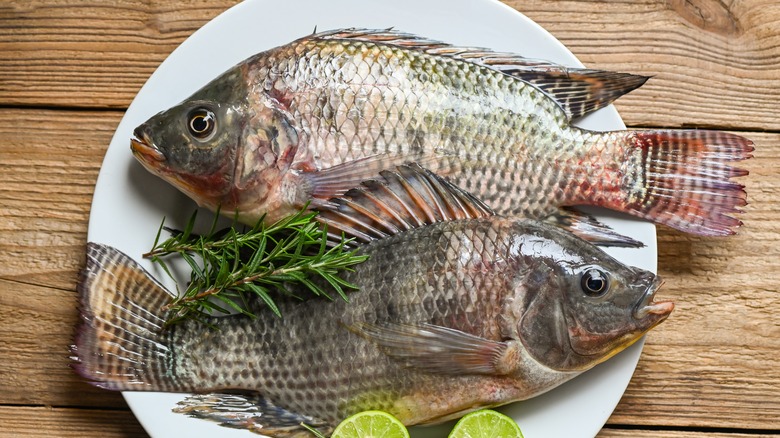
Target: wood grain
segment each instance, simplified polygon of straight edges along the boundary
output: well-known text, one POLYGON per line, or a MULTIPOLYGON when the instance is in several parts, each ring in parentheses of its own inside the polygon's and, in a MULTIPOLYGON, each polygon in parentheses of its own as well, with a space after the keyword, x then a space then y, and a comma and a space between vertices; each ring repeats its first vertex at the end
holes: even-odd
POLYGON ((634 378, 610 422, 628 424, 753 428, 775 429, 780 427, 777 416, 780 409, 780 331, 778 277, 780 270, 780 237, 776 232, 777 193, 780 173, 780 134, 752 134, 757 146, 754 158, 744 164, 752 173, 745 180, 750 201, 743 218, 746 224, 735 237, 723 239, 706 239, 693 237, 663 229, 659 233, 659 273, 668 281, 658 294, 675 300, 676 309, 668 320, 648 335, 649 341, 634 378))
POLYGON ((139 438, 148 436, 132 415, 127 411, 119 411, 47 407, 15 407, 1 406, 0 411, 0 438, 34 437, 49 438, 53 437, 62 438, 82 438, 89 437, 112 438, 139 438))
POLYGON ((100 390, 85 383, 69 366, 69 347, 72 342, 75 327, 78 320, 76 294, 72 291, 30 285, 2 279, 0 284, 0 357, 4 357, 4 364, 0 371, 0 401, 5 404, 24 405, 127 407, 119 393, 100 390))
MULTIPOLYGON (((623 2, 506 0, 507 4, 537 21, 561 41, 589 67, 618 70, 654 76, 648 84, 619 101, 618 108, 628 124, 646 126, 710 126, 757 130, 780 130, 780 74, 780 37, 775 28, 780 12, 780 4, 773 0, 751 0, 725 3, 717 0, 650 0, 623 2)), ((94 0, 37 0, 0 4, 0 102, 17 105, 125 108, 154 70, 176 46, 200 26, 236 2, 228 0, 186 1, 175 2, 128 0, 105 2, 94 0)))
POLYGON ((774 104, 780 97, 780 34, 775 30, 780 16, 780 3, 773 0, 732 1, 708 0, 672 0, 664 1, 642 0, 619 2, 585 1, 532 1, 512 0, 507 3, 539 23, 566 45, 582 62, 591 67, 650 75, 651 79, 645 86, 619 100, 617 107, 627 124, 637 126, 677 126, 734 128, 756 130, 778 130, 780 126, 780 109, 774 104))
POLYGON ((34 0, 30 1, 4 2, 0 7, 0 102, 15 105, 34 105, 125 108, 141 86, 168 54, 193 32, 219 13, 237 3, 237 1, 112 1, 34 0))
POLYGON ((65 289, 73 289, 76 281, 75 273, 81 262, 90 205, 96 179, 105 152, 121 115, 113 112, 78 111, 36 111, 0 109, 0 136, 2 143, 0 150, 0 218, 0 278, 11 279, 65 289))

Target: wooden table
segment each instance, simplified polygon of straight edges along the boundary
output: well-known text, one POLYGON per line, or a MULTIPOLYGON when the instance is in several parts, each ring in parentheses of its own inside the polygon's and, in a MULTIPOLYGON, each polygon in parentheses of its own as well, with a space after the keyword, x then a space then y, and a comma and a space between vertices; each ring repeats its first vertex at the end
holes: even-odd
MULTIPOLYGON (((650 334, 634 379, 599 437, 735 438, 780 436, 780 248, 778 190, 780 183, 780 4, 775 0, 720 1, 716 0, 550 1, 507 1, 550 31, 590 67, 653 75, 651 82, 619 101, 617 107, 627 124, 634 127, 703 127, 740 132, 756 141, 755 158, 745 164, 752 174, 746 179, 750 201, 739 236, 722 239, 695 238, 665 229, 659 230, 659 272, 668 279, 661 296, 674 299, 678 308, 669 320, 650 334)), ((104 153, 125 108, 154 69, 187 35, 236 2, 228 0, 110 0, 7 0, 0 4, 0 379, 0 436, 145 437, 144 433, 118 393, 97 390, 84 383, 68 369, 67 348, 76 319, 75 276, 84 262, 84 248, 93 189, 104 153)))

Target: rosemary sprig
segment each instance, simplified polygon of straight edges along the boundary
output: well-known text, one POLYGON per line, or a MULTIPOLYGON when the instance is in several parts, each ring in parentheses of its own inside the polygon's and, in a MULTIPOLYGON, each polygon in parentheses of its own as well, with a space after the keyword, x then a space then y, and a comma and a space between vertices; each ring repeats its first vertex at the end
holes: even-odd
POLYGON ((191 278, 186 290, 168 305, 170 324, 190 318, 203 319, 214 312, 231 313, 230 309, 251 316, 249 300, 253 297, 262 300, 276 315, 281 316, 272 294, 291 295, 285 284, 299 284, 315 295, 330 297, 330 289, 346 300, 345 289, 356 289, 354 285, 343 280, 339 274, 366 260, 367 256, 359 255, 345 246, 350 242, 344 239, 336 246, 328 248, 326 244, 327 232, 314 220, 316 214, 304 210, 270 225, 265 225, 262 219, 251 229, 237 230, 235 225, 218 231, 216 216, 208 233, 201 235, 193 233, 197 212, 193 213, 184 230, 178 231, 164 227, 164 219, 158 231, 152 250, 143 256, 158 264, 165 272, 172 276, 167 260, 172 255, 179 255, 191 267, 191 278), (166 241, 159 242, 163 228, 173 234, 166 241))

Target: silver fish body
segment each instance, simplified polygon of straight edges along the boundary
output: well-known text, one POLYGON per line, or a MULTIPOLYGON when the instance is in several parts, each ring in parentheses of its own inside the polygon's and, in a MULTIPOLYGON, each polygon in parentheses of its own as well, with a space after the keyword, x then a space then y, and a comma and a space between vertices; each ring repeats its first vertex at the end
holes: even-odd
POLYGON ((281 304, 282 319, 259 307, 257 319, 241 316, 213 318, 216 331, 192 320, 161 331, 164 305, 170 297, 134 261, 109 247, 90 243, 87 266, 80 286, 84 324, 79 330, 76 343, 77 371, 98 386, 116 390, 142 390, 211 393, 236 390, 260 395, 252 406, 264 406, 265 416, 240 422, 226 413, 225 397, 196 396, 179 409, 183 412, 276 436, 295 436, 302 421, 327 431, 348 415, 366 409, 385 409, 409 425, 442 421, 475 409, 529 398, 552 388, 616 354, 666 318, 674 306, 669 302, 652 302, 661 281, 652 273, 623 265, 594 246, 551 225, 537 222, 490 217, 440 222, 372 242, 361 250, 371 257, 345 278, 361 288, 346 301, 288 301, 281 304), (288 426, 258 423, 274 421, 267 410, 281 411, 288 426))
POLYGON ((562 68, 551 64, 533 64, 515 55, 456 47, 392 31, 343 30, 316 34, 254 56, 226 72, 179 105, 157 115, 137 128, 132 144, 135 155, 148 169, 166 179, 200 203, 252 223, 265 214, 271 220, 290 214, 306 203, 339 195, 381 171, 412 160, 445 177, 483 200, 499 214, 542 218, 555 214, 561 206, 594 205, 615 209, 693 233, 714 235, 729 234, 741 223, 731 215, 746 203, 743 186, 729 180, 747 173, 730 166, 729 162, 749 158, 752 142, 736 135, 706 131, 642 131, 591 132, 571 125, 571 118, 600 108, 646 79, 624 74, 562 68))

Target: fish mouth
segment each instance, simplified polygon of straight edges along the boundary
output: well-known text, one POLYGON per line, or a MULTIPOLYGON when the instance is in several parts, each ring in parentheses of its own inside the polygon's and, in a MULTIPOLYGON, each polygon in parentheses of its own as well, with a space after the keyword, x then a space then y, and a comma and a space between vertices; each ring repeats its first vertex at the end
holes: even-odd
POLYGON ((144 124, 135 129, 133 135, 135 136, 130 140, 132 153, 143 162, 151 163, 154 162, 161 162, 166 160, 165 155, 154 144, 146 130, 144 128, 144 124))
POLYGON ((663 281, 660 277, 656 276, 655 277, 640 300, 634 308, 633 315, 636 319, 643 319, 651 315, 653 315, 661 319, 663 319, 671 313, 674 308, 674 303, 670 301, 654 301, 655 295, 658 290, 663 285, 663 281))

